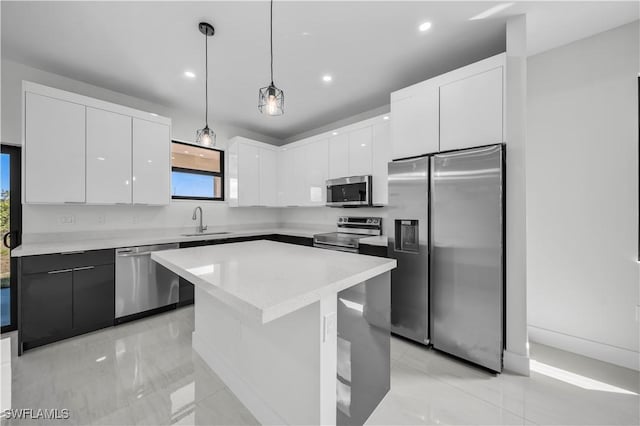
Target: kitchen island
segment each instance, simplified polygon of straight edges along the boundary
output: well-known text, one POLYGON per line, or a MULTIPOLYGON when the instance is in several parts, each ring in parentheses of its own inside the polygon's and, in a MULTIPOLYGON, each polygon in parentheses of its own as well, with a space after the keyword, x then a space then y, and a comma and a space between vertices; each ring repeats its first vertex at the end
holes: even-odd
POLYGON ((192 346, 258 420, 261 424, 362 424, 389 390, 389 366, 390 272, 396 265, 395 260, 262 240, 256 241, 164 251, 152 254, 152 259, 195 284, 195 326, 192 346))

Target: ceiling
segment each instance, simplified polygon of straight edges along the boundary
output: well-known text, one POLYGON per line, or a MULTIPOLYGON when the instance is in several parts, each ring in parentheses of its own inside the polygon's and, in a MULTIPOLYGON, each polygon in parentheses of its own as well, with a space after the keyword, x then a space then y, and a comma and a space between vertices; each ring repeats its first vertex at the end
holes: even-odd
POLYGON ((257 112, 257 89, 269 83, 268 2, 227 1, 189 2, 56 2, 2 2, 2 56, 34 67, 157 103, 200 117, 204 115, 204 36, 198 32, 197 23, 204 19, 215 26, 216 34, 209 42, 210 122, 223 122, 282 140, 341 119, 388 104, 390 92, 425 79, 505 50, 505 22, 509 16, 527 12, 529 53, 534 54, 638 19, 638 2, 518 2, 488 19, 469 21, 470 17, 502 2, 281 1, 274 3, 275 84, 285 90, 285 116, 264 117, 257 112), (432 22, 432 28, 424 33, 417 30, 418 25, 426 20, 432 22), (197 76, 191 80, 183 75, 185 70, 192 70, 197 76), (334 80, 329 84, 322 81, 323 74, 331 74, 334 80))

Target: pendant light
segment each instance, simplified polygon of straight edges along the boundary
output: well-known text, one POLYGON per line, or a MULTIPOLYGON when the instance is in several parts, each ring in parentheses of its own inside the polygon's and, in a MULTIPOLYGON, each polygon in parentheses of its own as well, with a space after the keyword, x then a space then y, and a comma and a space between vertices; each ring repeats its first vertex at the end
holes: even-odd
POLYGON ((270 5, 270 50, 271 82, 269 86, 259 89, 259 99, 258 108, 261 113, 267 115, 275 116, 284 114, 284 92, 280 89, 276 87, 273 81, 273 0, 271 0, 270 5))
POLYGON ((214 28, 211 24, 204 22, 200 22, 198 25, 199 30, 205 37, 205 127, 197 131, 196 142, 198 145, 209 146, 214 146, 216 143, 216 134, 208 125, 208 38, 213 36, 215 32, 214 28))

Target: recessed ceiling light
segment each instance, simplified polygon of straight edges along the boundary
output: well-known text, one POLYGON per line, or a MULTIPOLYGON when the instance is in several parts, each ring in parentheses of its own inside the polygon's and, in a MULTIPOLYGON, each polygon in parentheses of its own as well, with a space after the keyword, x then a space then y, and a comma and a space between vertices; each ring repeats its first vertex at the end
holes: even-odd
POLYGON ((362 142, 361 147, 366 147, 366 145, 367 144, 363 143, 362 142))
POLYGON ((338 132, 332 132, 333 137, 334 136, 338 135, 338 132))
POLYGON ((199 154, 200 157, 204 157, 204 155, 203 154, 199 154))
POLYGON ((184 153, 187 154, 190 152, 187 150, 185 150, 184 153))
POLYGON ((106 160, 105 159, 104 157, 97 157, 97 160, 102 161, 106 160))
POLYGON ((327 74, 322 77, 322 80, 325 82, 331 82, 332 80, 332 76, 327 74))
POLYGON ((184 74, 185 77, 190 78, 194 78, 196 77, 195 73, 194 73, 191 71, 185 71, 184 74))
POLYGON ((389 116, 385 116, 384 115, 383 120, 389 120, 389 116))
POLYGON ((155 113, 150 113, 151 116, 157 117, 159 115, 155 113))
POLYGON ((482 12, 470 18, 469 20, 475 20, 484 19, 493 15, 507 8, 512 6, 514 3, 512 2, 510 3, 505 3, 497 5, 482 12))
POLYGON ((302 32, 301 35, 304 36, 308 36, 311 34, 308 32, 302 32))
POLYGON ((432 25, 431 22, 425 22, 421 24, 420 23, 419 28, 418 26, 419 31, 424 32, 430 29, 432 25))

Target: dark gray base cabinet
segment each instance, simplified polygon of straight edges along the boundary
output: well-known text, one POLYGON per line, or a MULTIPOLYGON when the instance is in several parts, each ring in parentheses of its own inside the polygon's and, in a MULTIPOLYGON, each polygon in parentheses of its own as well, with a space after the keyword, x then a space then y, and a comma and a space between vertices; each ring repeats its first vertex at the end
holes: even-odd
POLYGON ((21 281, 22 319, 20 326, 23 342, 34 342, 64 334, 71 330, 73 322, 72 309, 73 288, 72 271, 55 273, 40 273, 23 276, 21 281))
MULTIPOLYGON (((106 249, 75 253, 19 257, 18 266, 19 275, 18 292, 18 326, 19 354, 26 350, 102 328, 115 325, 115 249, 106 249)), ((182 248, 265 239, 299 245, 313 246, 313 238, 278 235, 264 235, 260 236, 234 237, 212 240, 184 242, 179 245, 182 248)), ((178 307, 194 304, 194 287, 190 282, 180 278, 178 307)))
POLYGON ((387 257, 387 246, 379 246, 363 244, 360 244, 359 249, 359 254, 375 256, 380 257, 387 257))
POLYGON ((101 250, 67 255, 50 255, 20 258, 19 291, 19 352, 59 340, 113 325, 115 313, 115 278, 113 250, 101 250))

